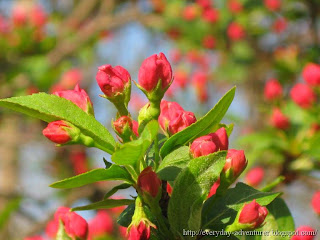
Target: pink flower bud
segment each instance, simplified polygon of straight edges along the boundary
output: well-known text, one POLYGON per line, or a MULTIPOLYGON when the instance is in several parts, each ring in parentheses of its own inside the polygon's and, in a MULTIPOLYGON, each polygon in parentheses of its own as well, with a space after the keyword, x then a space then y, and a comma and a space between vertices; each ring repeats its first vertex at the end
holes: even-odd
POLYGON ((281 98, 283 93, 283 90, 281 85, 278 81, 277 79, 269 79, 266 84, 264 89, 264 93, 265 99, 269 100, 269 101, 281 98))
POLYGON ((217 190, 220 185, 220 179, 218 179, 213 185, 210 190, 209 194, 208 194, 207 198, 210 198, 211 196, 215 195, 217 190))
POLYGON ((33 27, 37 27, 37 28, 41 27, 46 24, 47 20, 47 15, 43 8, 39 5, 34 5, 36 6, 32 6, 30 13, 30 22, 33 27))
POLYGON ((43 130, 43 135, 53 142, 59 144, 64 144, 69 142, 72 138, 71 133, 73 128, 68 122, 61 120, 58 121, 50 122, 47 127, 43 130))
POLYGON ((70 208, 65 207, 61 207, 59 208, 58 208, 54 216, 54 220, 59 223, 59 220, 61 220, 64 226, 65 230, 65 231, 68 235, 69 236, 73 238, 78 238, 82 240, 85 240, 87 236, 88 229, 88 225, 86 221, 79 215, 74 212, 70 212, 70 208))
POLYGON ((292 88, 290 94, 293 101, 302 108, 310 108, 314 104, 316 100, 316 96, 312 89, 307 85, 306 84, 298 83, 292 88))
POLYGON ((267 215, 268 215, 268 211, 266 207, 263 207, 258 204, 255 199, 253 201, 247 204, 245 204, 240 213, 239 218, 239 223, 244 224, 248 224, 252 225, 252 228, 256 228, 260 226, 264 221, 267 215))
POLYGON ((104 210, 101 210, 97 212, 97 214, 89 223, 88 239, 91 240, 96 238, 97 237, 102 237, 105 235, 111 235, 113 231, 113 220, 109 213, 108 212, 104 210))
POLYGON ((182 14, 183 19, 187 21, 191 21, 195 19, 198 15, 199 14, 199 10, 197 6, 195 5, 188 5, 184 7, 182 14))
POLYGON ((60 85, 65 89, 62 90, 67 90, 76 85, 80 83, 80 82, 83 78, 83 75, 80 69, 76 68, 75 68, 68 71, 63 74, 60 81, 60 85))
POLYGON ((265 7, 271 11, 276 11, 280 9, 281 5, 281 1, 279 0, 264 0, 264 3, 265 7))
POLYGON ((12 15, 12 19, 14 26, 18 26, 18 27, 22 26, 26 24, 28 20, 28 12, 27 7, 22 4, 18 4, 14 6, 13 7, 12 12, 11 17, 12 15))
POLYGON ((318 64, 312 63, 308 63, 304 68, 302 74, 303 78, 305 81, 307 83, 313 86, 319 86, 320 84, 320 65, 318 64))
POLYGON ((46 235, 51 238, 55 238, 59 228, 59 222, 55 220, 52 220, 48 222, 46 226, 45 231, 46 235))
POLYGON ((205 48, 212 49, 215 47, 216 43, 216 41, 214 37, 210 35, 206 36, 205 36, 202 42, 202 43, 205 48))
POLYGON ((211 0, 197 0, 196 3, 204 9, 210 8, 212 4, 211 0))
POLYGON ((215 152, 219 150, 215 143, 213 142, 212 137, 213 136, 208 135, 197 138, 193 141, 190 147, 190 151, 191 155, 195 158, 202 156, 205 156, 215 152))
POLYGON ((138 137, 139 135, 138 131, 139 125, 137 121, 133 120, 132 121, 132 125, 133 125, 132 129, 134 134, 138 137))
POLYGON ((166 189, 169 196, 171 197, 172 191, 173 189, 169 183, 170 182, 167 182, 167 185, 166 189))
POLYGON ((88 95, 85 90, 80 88, 78 84, 77 83, 74 90, 58 91, 53 93, 53 94, 71 101, 79 107, 84 111, 89 114, 93 114, 93 106, 91 101, 88 95))
POLYGON ((309 226, 301 226, 297 228, 295 232, 297 233, 293 236, 292 236, 291 240, 315 240, 315 236, 316 232, 314 229, 309 226))
POLYGON ((209 23, 214 23, 218 21, 219 17, 219 11, 213 8, 209 8, 204 10, 202 16, 204 21, 208 22, 209 23))
POLYGON ((150 166, 146 168, 140 173, 140 174, 138 178, 137 184, 139 188, 143 193, 147 193, 148 194, 154 198, 157 196, 161 187, 162 182, 161 181, 157 175, 152 169, 150 166))
POLYGON ((318 192, 315 192, 312 198, 311 204, 312 204, 313 209, 315 212, 316 213, 319 215, 320 215, 320 191, 316 191, 318 192))
POLYGON ((233 178, 234 178, 238 177, 246 167, 247 165, 247 161, 243 150, 241 150, 229 149, 226 158, 226 162, 223 171, 226 172, 230 170, 231 172, 232 170, 233 178))
POLYGON ((172 135, 182 130, 190 125, 195 122, 196 122, 196 119, 193 113, 191 112, 184 111, 184 110, 178 103, 174 102, 170 102, 163 100, 162 99, 160 106, 161 111, 158 120, 161 127, 163 131, 169 133, 167 134, 172 135))
POLYGON ((280 109, 276 108, 272 110, 274 111, 273 112, 271 118, 271 125, 276 128, 285 130, 289 128, 290 127, 290 123, 289 118, 284 115, 281 111, 280 109))
POLYGON ((228 143, 229 145, 228 136, 226 130, 223 126, 215 132, 210 134, 209 134, 212 138, 212 140, 215 144, 219 150, 228 150, 228 143))
POLYGON ((99 67, 96 75, 96 79, 99 86, 102 92, 108 97, 113 97, 118 95, 124 92, 124 90, 127 85, 131 81, 131 77, 128 71, 122 67, 120 66, 112 67, 111 65, 107 64, 99 67))
POLYGON ((25 240, 44 240, 46 239, 41 236, 34 236, 32 237, 27 237, 23 239, 25 240))
POLYGON ((240 13, 243 9, 243 7, 240 1, 238 0, 229 0, 228 3, 228 7, 230 11, 234 14, 240 13))
POLYGON ((163 53, 158 54, 160 55, 155 54, 147 58, 143 61, 141 66, 139 70, 138 77, 139 84, 144 90, 148 92, 152 92, 157 86, 159 81, 161 81, 161 85, 160 86, 162 90, 164 90, 168 87, 172 80, 172 71, 171 66, 166 57, 163 53))
POLYGON ((140 221, 139 225, 137 226, 133 224, 130 229, 129 234, 128 240, 149 240, 150 238, 150 226, 146 226, 144 222, 145 221, 140 221))
POLYGON ((245 37, 245 33, 243 27, 241 25, 236 22, 233 22, 228 26, 227 33, 228 36, 231 40, 236 41, 240 40, 245 37))
POLYGON ((250 185, 256 187, 261 183, 264 177, 264 169, 261 167, 255 167, 248 171, 248 172, 245 177, 246 182, 250 185))
POLYGON ((202 16, 203 20, 209 23, 214 23, 218 21, 219 17, 219 11, 216 9, 212 8, 208 8, 204 10, 202 16))

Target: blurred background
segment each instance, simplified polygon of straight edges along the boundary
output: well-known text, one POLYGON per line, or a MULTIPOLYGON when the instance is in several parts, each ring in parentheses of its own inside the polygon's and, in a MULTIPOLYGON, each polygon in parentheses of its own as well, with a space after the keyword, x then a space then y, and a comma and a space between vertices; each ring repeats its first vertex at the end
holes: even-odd
MULTIPOLYGON (((173 0, 94 0, 86 1, 66 0, 20 1, 0 0, 0 98, 71 89, 78 83, 87 90, 93 102, 96 119, 111 130, 111 120, 115 118, 116 111, 112 104, 99 96, 101 92, 95 80, 97 67, 104 64, 121 65, 130 72, 132 79, 136 80, 141 62, 150 55, 161 52, 165 54, 172 65, 175 81, 166 94, 166 100, 179 102, 186 110, 194 112, 199 120, 232 86, 237 85, 236 96, 223 122, 227 124, 234 123, 234 128, 230 143, 232 148, 244 148, 249 162, 247 170, 258 169, 263 173, 259 181, 251 182, 246 171, 242 180, 260 189, 280 175, 286 179, 274 190, 284 192, 284 197, 294 217, 296 226, 309 225, 316 229, 320 226, 319 218, 311 206, 311 199, 314 193, 320 190, 320 123, 318 95, 320 91, 319 43, 319 28, 320 0, 199 0, 195 1, 173 0), (299 83, 306 84, 313 90, 314 100, 311 107, 301 106, 292 95, 292 88, 299 83), (312 73, 319 76, 318 84, 311 84, 303 72, 309 63, 315 63, 312 73), (279 109, 286 119, 286 126, 276 124, 275 109, 279 109), (276 86, 265 88, 271 82, 277 82, 276 86), (273 97, 267 92, 279 90, 273 97)), ((22 239, 26 236, 43 233, 57 206, 77 206, 100 200, 113 185, 102 183, 67 191, 53 189, 47 186, 52 182, 99 167, 104 167, 103 158, 110 160, 109 156, 96 149, 86 149, 80 146, 56 147, 41 135, 46 123, 0 108, 0 239, 22 239)), ((133 85, 130 106, 131 113, 136 120, 139 109, 146 103, 146 97, 133 85)), ((119 208, 109 212, 114 222, 103 239, 116 239, 122 236, 115 223, 119 208)), ((118 198, 136 194, 134 190, 119 190, 114 197, 118 198)), ((89 221, 97 214, 92 211, 78 212, 89 221)))

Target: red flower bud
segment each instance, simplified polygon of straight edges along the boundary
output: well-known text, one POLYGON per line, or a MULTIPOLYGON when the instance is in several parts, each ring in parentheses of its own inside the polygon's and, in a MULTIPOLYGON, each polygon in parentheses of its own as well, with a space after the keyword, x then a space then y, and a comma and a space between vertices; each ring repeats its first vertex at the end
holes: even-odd
POLYGON ((219 150, 228 150, 228 144, 229 144, 228 140, 228 136, 226 131, 224 127, 219 128, 216 132, 209 134, 212 138, 212 140, 215 144, 219 150))
POLYGON ((167 182, 167 185, 166 189, 169 196, 171 197, 172 191, 173 189, 169 183, 170 182, 167 182))
POLYGON ((281 1, 279 0, 264 0, 264 3, 265 7, 271 11, 275 11, 280 9, 281 5, 281 1))
POLYGON ((131 76, 127 70, 120 66, 112 67, 111 65, 107 64, 99 67, 96 75, 96 79, 99 86, 102 92, 108 97, 113 97, 118 95, 124 92, 125 87, 129 84, 131 80, 131 76))
POLYGON ((184 110, 178 103, 174 102, 170 102, 163 100, 162 99, 160 107, 161 111, 160 115, 158 119, 160 125, 164 132, 166 132, 170 135, 172 135, 182 130, 190 125, 195 122, 196 122, 196 119, 193 113, 191 112, 184 111, 184 110))
POLYGON ((74 90, 58 91, 53 93, 53 94, 71 101, 79 107, 84 111, 89 114, 93 114, 93 106, 91 101, 88 95, 85 90, 80 88, 78 84, 77 83, 74 90))
POLYGON ((155 54, 147 58, 143 61, 141 66, 139 70, 138 77, 139 84, 144 90, 148 92, 152 92, 157 86, 159 81, 161 81, 161 85, 160 85, 162 90, 166 90, 172 80, 172 71, 171 66, 166 57, 163 53, 158 54, 160 55, 155 54))
POLYGON ((241 25, 236 22, 233 22, 228 26, 227 33, 228 36, 231 40, 236 41, 240 40, 245 37, 245 33, 243 27, 241 25))
POLYGON ((239 223, 244 224, 248 224, 252 225, 252 228, 256 228, 260 226, 264 221, 267 215, 268 215, 268 211, 266 207, 263 207, 258 204, 255 199, 253 201, 247 204, 245 204, 240 213, 239 218, 239 223))
POLYGON ((32 6, 30 13, 30 22, 33 27, 37 27, 37 28, 41 27, 46 24, 47 20, 47 15, 43 8, 39 5, 34 5, 36 6, 32 6))
POLYGON ((23 4, 18 4, 14 6, 13 6, 11 15, 14 26, 18 26, 18 27, 22 26, 26 24, 28 20, 28 11, 27 7, 23 4))
POLYGON ((64 226, 65 230, 65 231, 70 237, 74 238, 78 238, 84 240, 86 239, 88 230, 88 225, 86 221, 79 215, 74 212, 70 212, 70 208, 65 207, 61 207, 59 208, 58 208, 54 216, 54 220, 59 224, 59 220, 61 220, 64 226))
POLYGON ((313 240, 315 239, 316 231, 312 228, 309 226, 301 226, 297 228, 295 232, 297 233, 293 236, 292 236, 291 240, 313 240))
POLYGON ((319 215, 320 215, 320 191, 316 191, 318 192, 315 192, 312 198, 312 199, 311 203, 314 211, 319 215))
POLYGON ((267 100, 273 100, 278 99, 282 97, 283 91, 281 84, 275 79, 269 79, 266 84, 264 90, 264 95, 267 100))
POLYGON ((214 37, 210 35, 206 36, 205 36, 202 42, 203 46, 209 49, 213 49, 215 47, 216 43, 216 41, 214 37))
POLYGON ((62 89, 65 90, 69 89, 74 86, 80 83, 80 82, 83 78, 83 75, 80 69, 76 68, 75 68, 68 71, 63 74, 60 81, 60 85, 64 88, 62 89))
POLYGON ((246 182, 250 185, 256 187, 261 183, 264 177, 264 169, 261 167, 255 167, 248 171, 248 172, 245 177, 246 182))
POLYGON ((213 8, 208 8, 203 11, 203 15, 202 16, 204 21, 208 22, 209 23, 213 23, 217 22, 217 21, 219 18, 219 14, 218 10, 217 10, 213 8))
POLYGON ((96 238, 97 237, 102 237, 105 235, 111 235, 113 231, 113 220, 109 213, 107 211, 101 210, 97 212, 97 214, 89 223, 88 239, 91 240, 96 238))
POLYGON ((128 128, 132 130, 133 126, 131 118, 128 116, 123 116, 121 117, 115 121, 114 120, 113 125, 114 127, 116 132, 121 135, 122 133, 123 135, 124 129, 124 128, 128 128))
POLYGON ((52 220, 48 222, 46 226, 45 231, 46 235, 51 238, 55 238, 59 228, 59 222, 55 220, 52 220))
POLYGON ((308 63, 304 68, 302 73, 303 79, 304 77, 305 82, 313 86, 319 86, 320 84, 320 65, 318 64, 312 63, 308 63))
POLYGON ((132 121, 132 125, 133 125, 132 129, 134 134, 138 137, 139 135, 138 131, 139 125, 137 121, 133 120, 132 121))
POLYGON ((157 196, 161 187, 162 182, 161 181, 157 175, 152 169, 150 166, 146 168, 140 173, 140 174, 138 178, 137 184, 139 188, 143 193, 147 193, 148 194, 154 198, 157 196))
POLYGON ((210 198, 211 196, 215 195, 217 190, 220 185, 220 179, 218 179, 213 185, 210 190, 209 194, 208 194, 207 198, 210 198))
POLYGON ((233 178, 235 178, 239 176, 246 167, 247 165, 247 161, 243 150, 241 150, 229 149, 226 158, 226 162, 223 171, 226 172, 230 170, 233 174, 233 178))
POLYGON ((230 11, 234 14, 236 14, 242 11, 243 10, 243 6, 242 6, 241 2, 240 2, 237 0, 229 0, 228 3, 228 7, 230 11))
POLYGON ((191 155, 195 158, 202 156, 205 156, 215 152, 218 151, 218 148, 212 139, 212 136, 208 135, 197 138, 197 139, 194 140, 190 147, 190 151, 191 155))
POLYGON ((204 9, 210 8, 212 4, 211 1, 212 0, 197 0, 196 3, 204 9))
POLYGON ((312 89, 307 85, 306 84, 298 83, 292 88, 290 94, 293 101, 298 105, 303 108, 308 108, 312 107, 316 100, 316 96, 312 89))
POLYGON ((272 26, 272 30, 276 33, 280 33, 284 31, 287 27, 287 22, 285 18, 281 17, 279 18, 277 18, 274 22, 272 26))
POLYGON ((127 228, 122 226, 120 226, 118 227, 120 235, 124 238, 128 237, 127 236, 127 228))
POLYGON ((146 226, 144 222, 145 221, 140 221, 139 225, 137 226, 133 224, 130 229, 129 234, 128 240, 149 240, 150 238, 150 226, 146 226))
POLYGON ((275 108, 273 111, 271 118, 271 125, 276 128, 285 130, 289 128, 290 127, 290 123, 289 118, 284 115, 280 110, 281 109, 275 108))
POLYGON ((63 144, 68 143, 71 139, 72 141, 72 132, 74 131, 72 126, 67 122, 62 120, 57 121, 51 122, 50 122, 47 127, 43 130, 43 135, 53 142, 59 144, 63 144))

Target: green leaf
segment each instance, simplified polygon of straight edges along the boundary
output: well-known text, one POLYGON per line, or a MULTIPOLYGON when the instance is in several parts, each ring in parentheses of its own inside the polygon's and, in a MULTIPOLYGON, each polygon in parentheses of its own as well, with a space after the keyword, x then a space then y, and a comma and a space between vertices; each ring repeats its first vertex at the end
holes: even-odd
POLYGON ((265 206, 274 200, 281 193, 261 192, 243 183, 238 183, 235 188, 228 189, 224 196, 218 199, 215 198, 215 196, 211 197, 205 204, 203 210, 202 228, 208 228, 212 230, 218 230, 225 229, 226 226, 232 224, 238 212, 242 207, 246 203, 248 203, 255 199, 260 205, 265 206))
POLYGON ((234 87, 221 98, 214 108, 209 111, 205 116, 200 119, 195 123, 186 128, 170 137, 164 144, 160 151, 160 153, 163 158, 168 154, 175 148, 178 146, 186 145, 187 144, 198 137, 205 135, 211 132, 214 127, 220 122, 227 111, 234 98, 236 88, 234 87))
POLYGON ((130 224, 132 220, 132 217, 134 213, 135 208, 135 204, 130 204, 120 215, 117 220, 117 223, 122 226, 124 227, 128 227, 130 224))
POLYGON ((127 199, 106 199, 95 203, 83 206, 72 208, 72 211, 93 210, 98 209, 108 209, 117 207, 125 205, 129 205, 135 202, 133 201, 135 200, 127 199))
POLYGON ((188 165, 178 176, 173 187, 172 195, 169 202, 168 213, 169 223, 174 234, 182 236, 183 229, 196 230, 200 230, 201 218, 201 214, 203 203, 206 199, 209 192, 213 184, 219 177, 225 163, 226 151, 220 151, 215 153, 190 160, 188 165))
POLYGON ((156 121, 150 121, 146 126, 138 139, 124 144, 118 149, 116 151, 111 157, 113 162, 120 165, 130 165, 135 166, 138 161, 143 157, 150 146, 156 135, 158 130, 158 122, 156 121))
POLYGON ((190 160, 189 149, 189 147, 185 146, 183 146, 173 151, 164 158, 159 166, 157 170, 158 176, 163 180, 170 181, 174 181, 183 168, 185 168, 188 164, 190 160))
POLYGON ((92 138, 98 144, 105 147, 108 153, 112 154, 114 151, 116 143, 112 136, 107 129, 92 116, 86 113, 76 105, 70 101, 52 94, 40 93, 26 96, 9 98, 0 100, 0 106, 8 108, 13 110, 42 120, 48 122, 59 120, 66 120, 79 128, 82 133, 92 138))
POLYGON ((112 165, 110 168, 106 169, 101 168, 92 170, 85 173, 81 174, 59 181, 56 182, 50 185, 50 187, 57 188, 74 188, 79 187, 96 182, 100 181, 113 180, 122 180, 127 182, 130 183, 132 182, 131 177, 127 171, 123 168, 117 165, 112 165))
POLYGON ((109 192, 105 194, 104 199, 106 199, 113 195, 114 194, 119 190, 124 189, 126 189, 132 186, 132 185, 127 183, 123 183, 123 184, 118 185, 112 188, 109 192))
POLYGON ((286 204, 283 199, 279 198, 276 198, 273 202, 268 205, 267 208, 269 212, 265 220, 265 224, 260 228, 256 230, 258 231, 262 231, 270 234, 269 235, 269 236, 255 236, 248 236, 247 235, 246 240, 279 240, 277 239, 290 240, 292 236, 280 236, 279 233, 282 232, 286 232, 286 233, 295 231, 295 227, 293 219, 291 214, 286 204))

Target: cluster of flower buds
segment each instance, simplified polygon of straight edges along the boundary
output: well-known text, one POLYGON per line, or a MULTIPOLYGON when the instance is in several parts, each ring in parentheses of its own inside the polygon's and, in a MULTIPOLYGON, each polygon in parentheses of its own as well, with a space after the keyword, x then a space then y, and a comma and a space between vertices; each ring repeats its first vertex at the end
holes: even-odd
POLYGON ((226 228, 226 231, 236 231, 241 229, 246 230, 254 229, 260 227, 263 223, 265 219, 268 214, 268 212, 267 208, 262 206, 257 203, 255 199, 249 203, 245 204, 242 208, 238 213, 234 222, 226 228))
POLYGON ((178 103, 174 102, 170 102, 163 100, 162 99, 160 106, 160 115, 158 119, 160 125, 164 133, 170 136, 177 133, 181 131, 193 123, 196 122, 196 118, 192 112, 185 111, 178 103))

